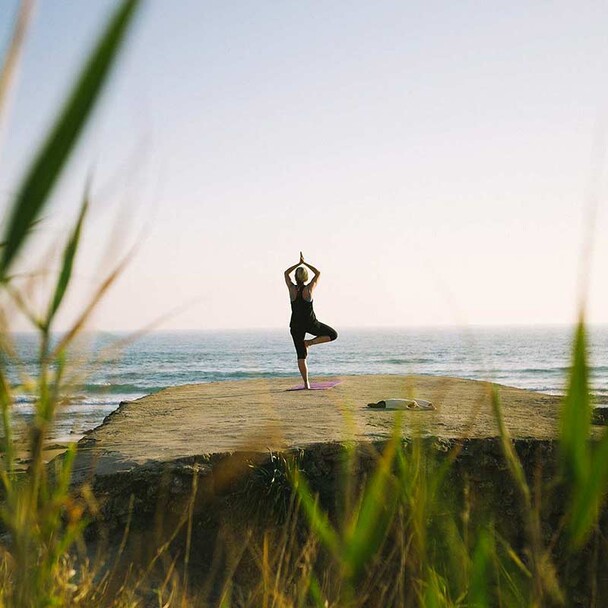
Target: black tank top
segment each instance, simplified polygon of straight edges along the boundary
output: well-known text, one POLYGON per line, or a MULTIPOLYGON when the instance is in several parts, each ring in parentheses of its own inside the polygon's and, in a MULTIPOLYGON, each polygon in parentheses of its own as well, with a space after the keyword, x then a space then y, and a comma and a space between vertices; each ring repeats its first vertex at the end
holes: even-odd
POLYGON ((297 294, 295 300, 291 301, 291 305, 292 313, 290 323, 290 327, 304 328, 317 320, 313 309, 313 305, 312 301, 306 301, 303 297, 302 292, 305 285, 297 285, 297 294))

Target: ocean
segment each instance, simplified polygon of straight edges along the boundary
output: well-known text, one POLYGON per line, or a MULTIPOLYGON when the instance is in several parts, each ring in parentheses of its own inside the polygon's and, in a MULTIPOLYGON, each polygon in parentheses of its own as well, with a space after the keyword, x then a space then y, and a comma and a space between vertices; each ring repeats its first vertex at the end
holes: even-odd
MULTIPOLYGON (((73 364, 81 375, 81 382, 65 398, 52 436, 56 441, 76 440, 87 430, 95 427, 124 400, 130 400, 176 385, 257 378, 294 377, 294 385, 298 382, 295 354, 288 328, 281 330, 190 331, 150 333, 123 347, 120 352, 94 361, 117 341, 124 340, 125 334, 100 333, 88 336, 87 346, 88 360, 73 364)), ((343 329, 335 342, 312 347, 309 352, 310 377, 333 375, 368 374, 411 374, 440 375, 491 381, 506 385, 552 394, 563 394, 571 358, 572 327, 470 327, 466 328, 393 329, 343 329)), ((589 356, 593 392, 599 403, 608 403, 608 326, 589 327, 589 356)), ((28 373, 36 372, 36 343, 34 334, 18 334, 16 342, 23 369, 28 373)), ((26 393, 18 395, 15 410, 17 416, 27 420, 33 413, 32 397, 26 393)), ((12 381, 17 382, 17 370, 12 370, 12 381)))

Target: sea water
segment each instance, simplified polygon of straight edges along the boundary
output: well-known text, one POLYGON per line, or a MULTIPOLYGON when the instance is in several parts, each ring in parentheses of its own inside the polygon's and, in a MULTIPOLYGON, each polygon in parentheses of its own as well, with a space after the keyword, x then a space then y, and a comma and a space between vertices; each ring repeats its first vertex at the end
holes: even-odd
MULTIPOLYGON (((261 330, 154 332, 139 338, 116 350, 112 346, 129 337, 124 334, 99 333, 90 337, 83 349, 89 357, 73 363, 81 380, 65 397, 54 433, 56 440, 77 439, 85 430, 95 427, 124 400, 131 400, 175 385, 261 378, 294 377, 294 384, 298 383, 295 350, 288 330, 261 330)), ((464 328, 394 329, 341 329, 337 342, 312 347, 309 352, 310 377, 358 374, 411 374, 438 375, 492 381, 502 384, 552 394, 563 394, 570 364, 573 328, 569 327, 470 327, 464 328)), ((589 358, 593 391, 600 403, 608 403, 608 326, 589 327, 589 358)), ((25 372, 36 374, 36 336, 21 333, 15 339, 25 372)), ((28 420, 33 414, 32 397, 26 393, 17 396, 16 415, 28 420)), ((16 369, 12 380, 17 381, 16 369)))

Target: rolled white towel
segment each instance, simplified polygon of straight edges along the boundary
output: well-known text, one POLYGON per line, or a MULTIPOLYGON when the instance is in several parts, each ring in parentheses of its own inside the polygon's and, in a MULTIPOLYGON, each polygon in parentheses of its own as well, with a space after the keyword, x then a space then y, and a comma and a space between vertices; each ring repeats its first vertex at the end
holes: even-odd
POLYGON ((435 408, 432 402, 426 400, 418 399, 389 398, 381 400, 375 403, 369 403, 368 407, 376 409, 395 410, 434 410, 435 408))

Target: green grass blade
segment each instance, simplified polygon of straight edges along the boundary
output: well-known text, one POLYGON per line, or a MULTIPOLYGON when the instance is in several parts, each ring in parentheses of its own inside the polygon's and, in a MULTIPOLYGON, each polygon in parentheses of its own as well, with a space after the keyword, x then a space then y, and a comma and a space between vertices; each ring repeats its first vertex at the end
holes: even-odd
POLYGON ((84 200, 75 226, 69 239, 63 254, 61 271, 52 300, 50 304, 45 323, 46 331, 50 328, 54 317, 64 297, 72 275, 72 271, 76 252, 78 248, 83 222, 88 206, 88 194, 84 200))
POLYGON ((316 576, 312 575, 311 574, 309 588, 309 592, 310 596, 313 601, 313 605, 319 608, 325 608, 328 604, 326 600, 324 599, 321 587, 316 576))
POLYGON ((563 468, 567 478, 575 483, 588 477, 589 469, 589 456, 588 443, 591 420, 591 405, 589 396, 588 375, 588 368, 586 360, 586 340, 584 323, 582 319, 578 324, 576 330, 573 351, 573 364, 571 369, 568 390, 562 406, 560 418, 560 448, 563 468))
POLYGON ((352 529, 348 535, 345 543, 344 560, 348 573, 355 578, 363 568, 368 560, 373 557, 384 539, 393 519, 398 500, 398 495, 391 476, 391 469, 395 459, 397 440, 393 438, 377 466, 371 480, 365 489, 363 497, 352 529))
POLYGON ((230 608, 233 606, 232 597, 232 581, 227 581, 220 600, 219 608, 230 608))
POLYGON ((608 444, 608 434, 605 434, 593 453, 589 476, 579 489, 574 495, 570 511, 570 531, 575 547, 580 548, 586 540, 591 529, 597 521, 608 482, 608 444))
POLYGON ((47 138, 27 173, 19 190, 7 223, 0 260, 0 280, 5 280, 11 264, 25 241, 31 225, 39 216, 53 187, 57 180, 89 117, 119 51, 140 0, 124 0, 110 20, 97 45, 89 57, 66 103, 47 138))
POLYGON ((471 576, 468 605, 478 608, 491 605, 489 589, 491 580, 491 568, 495 555, 495 545, 492 533, 486 529, 481 529, 472 559, 471 576))
POLYGON ((2 423, 2 431, 3 437, 0 443, 0 449, 2 449, 3 457, 0 463, 0 471, 4 488, 8 492, 12 483, 14 460, 14 456, 13 431, 11 417, 11 411, 12 399, 9 382, 4 373, 4 370, 0 369, 0 419, 2 423))
POLYGON ((445 590, 446 586, 445 582, 439 573, 431 567, 427 569, 424 593, 419 604, 425 608, 445 608, 451 604, 446 596, 445 590))
POLYGON ((531 495, 530 490, 521 461, 514 448, 508 431, 504 423, 498 390, 496 386, 492 384, 491 395, 491 403, 497 425, 498 426, 502 449, 511 475, 525 503, 525 509, 531 510, 531 495))
POLYGON ((523 562, 509 543, 494 530, 494 536, 496 543, 510 563, 514 564, 520 573, 528 579, 532 579, 532 574, 527 566, 523 562))
POLYGON ((314 533, 318 536, 325 546, 336 556, 340 556, 341 552, 341 544, 337 534, 330 523, 326 513, 318 507, 318 502, 314 497, 301 473, 296 469, 294 472, 294 477, 293 486, 300 501, 304 512, 314 533))

